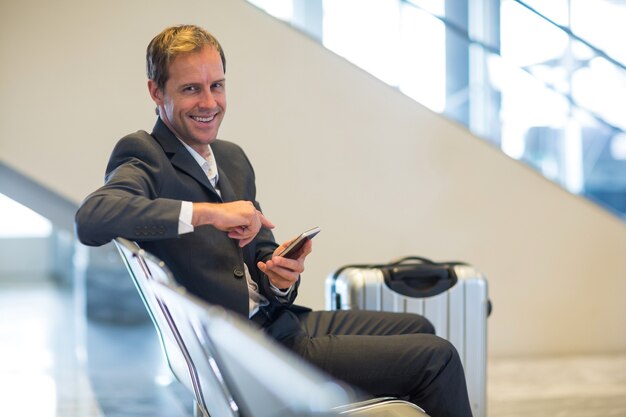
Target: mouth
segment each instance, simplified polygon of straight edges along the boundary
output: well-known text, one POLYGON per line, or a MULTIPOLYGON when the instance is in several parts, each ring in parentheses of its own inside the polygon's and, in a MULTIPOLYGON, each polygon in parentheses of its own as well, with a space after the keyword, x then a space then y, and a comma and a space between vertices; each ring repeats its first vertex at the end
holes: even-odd
POLYGON ((191 119, 199 123, 202 123, 207 124, 213 121, 215 118, 217 114, 214 114, 210 116, 189 116, 191 119))

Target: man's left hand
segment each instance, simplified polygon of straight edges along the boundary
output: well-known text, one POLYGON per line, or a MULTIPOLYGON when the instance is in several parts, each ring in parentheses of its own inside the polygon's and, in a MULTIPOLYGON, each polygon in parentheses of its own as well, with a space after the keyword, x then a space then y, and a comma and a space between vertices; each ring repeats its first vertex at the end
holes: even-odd
POLYGON ((277 256, 282 251, 292 242, 290 241, 284 243, 276 249, 272 258, 266 262, 258 262, 257 265, 261 271, 267 275, 270 281, 276 288, 285 290, 291 287, 298 279, 300 275, 304 270, 304 263, 305 259, 312 251, 312 241, 308 240, 300 250, 297 257, 293 259, 277 256))

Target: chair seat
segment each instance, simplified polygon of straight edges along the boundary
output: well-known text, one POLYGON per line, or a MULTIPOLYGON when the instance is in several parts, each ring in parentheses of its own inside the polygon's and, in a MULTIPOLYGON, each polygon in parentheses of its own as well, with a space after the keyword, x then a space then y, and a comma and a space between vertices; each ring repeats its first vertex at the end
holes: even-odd
POLYGON ((381 397, 349 404, 333 409, 340 415, 364 417, 428 417, 424 410, 412 403, 392 397, 381 397))

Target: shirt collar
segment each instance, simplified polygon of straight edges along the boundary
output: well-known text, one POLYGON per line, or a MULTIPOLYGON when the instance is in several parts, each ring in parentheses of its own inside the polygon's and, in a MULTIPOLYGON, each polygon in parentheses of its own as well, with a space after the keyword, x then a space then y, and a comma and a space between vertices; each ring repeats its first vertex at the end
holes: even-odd
POLYGON ((177 138, 189 152, 196 161, 207 175, 212 183, 216 183, 218 179, 217 165, 211 146, 207 144, 209 153, 206 159, 201 155, 198 152, 183 141, 181 139, 177 138), (214 175, 210 175, 211 168, 213 168, 212 171, 214 175))

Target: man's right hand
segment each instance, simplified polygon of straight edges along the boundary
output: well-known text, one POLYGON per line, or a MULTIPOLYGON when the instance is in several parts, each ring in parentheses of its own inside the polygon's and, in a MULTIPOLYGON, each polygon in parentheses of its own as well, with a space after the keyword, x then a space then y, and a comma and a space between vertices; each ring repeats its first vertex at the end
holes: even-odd
POLYGON ((228 232, 228 237, 239 240, 239 246, 243 247, 252 241, 262 227, 271 229, 275 226, 249 201, 236 201, 227 203, 193 203, 192 223, 193 227, 209 224, 220 230, 228 232))

